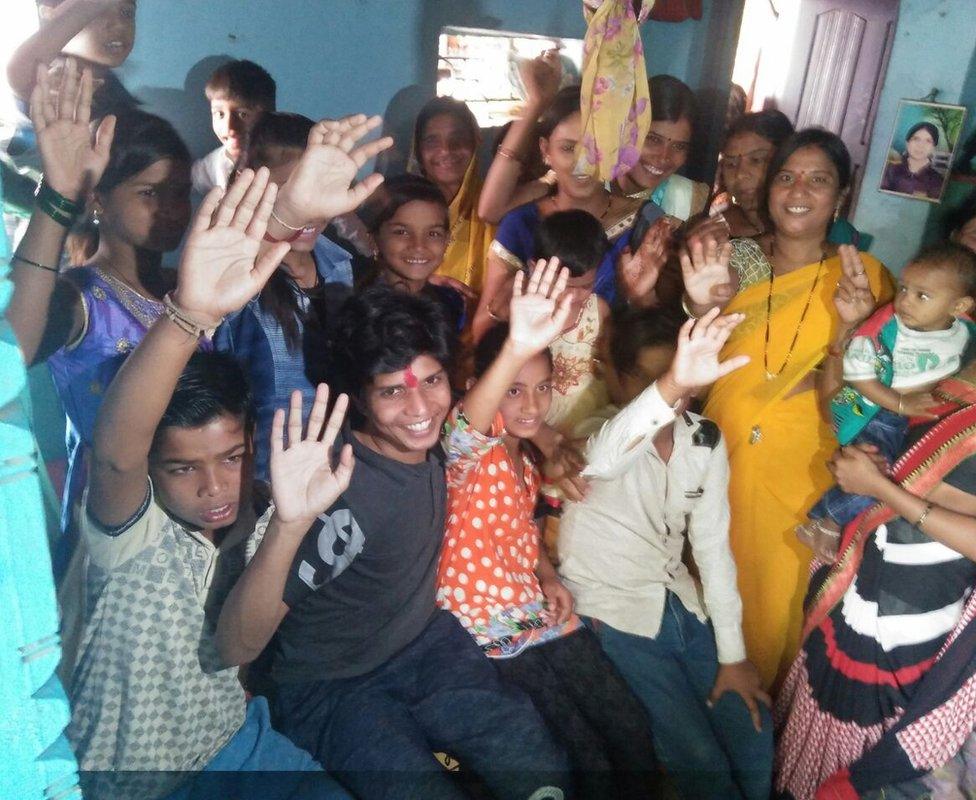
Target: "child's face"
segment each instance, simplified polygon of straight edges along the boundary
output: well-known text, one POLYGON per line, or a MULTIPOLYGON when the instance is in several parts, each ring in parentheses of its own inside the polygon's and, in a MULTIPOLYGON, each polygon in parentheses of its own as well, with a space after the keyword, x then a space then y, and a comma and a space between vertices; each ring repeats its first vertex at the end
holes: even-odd
POLYGON ((589 176, 576 174, 576 148, 582 136, 581 117, 578 112, 567 117, 556 126, 548 139, 540 138, 540 148, 544 159, 556 175, 560 190, 568 196, 576 200, 584 200, 592 197, 603 188, 601 183, 589 176))
POLYGON ((599 343, 600 353, 601 375, 606 385, 612 401, 616 405, 622 407, 635 398, 656 380, 667 372, 675 355, 676 347, 672 345, 654 345, 641 348, 638 352, 634 369, 627 373, 617 370, 609 356, 608 338, 601 336, 599 343))
POLYGON ((537 434, 545 420, 551 404, 551 387, 552 369, 550 360, 544 352, 535 356, 524 365, 507 391, 499 407, 507 433, 517 438, 528 439, 537 434))
POLYGON ((901 322, 911 329, 921 331, 943 330, 950 327, 955 317, 967 314, 973 308, 973 299, 963 294, 960 280, 951 269, 929 264, 922 264, 913 262, 905 267, 899 280, 898 291, 894 300, 894 308, 901 322))
MULTIPOLYGON (((83 29, 63 48, 62 52, 99 66, 114 68, 120 66, 130 54, 134 45, 135 33, 136 0, 119 0, 113 7, 103 13, 83 29)), ((42 9, 42 14, 48 16, 47 12, 42 9)))
POLYGON ((462 182, 470 162, 474 155, 476 144, 471 130, 454 115, 449 113, 433 116, 426 124, 422 133, 418 148, 419 159, 425 176, 440 187, 451 187, 455 190, 462 182))
POLYGON ((213 131, 222 144, 229 158, 236 162, 240 156, 247 139, 247 135, 264 113, 264 109, 260 106, 249 105, 238 99, 217 93, 210 101, 213 131))
POLYGON ((565 293, 571 297, 570 308, 567 325, 562 332, 565 333, 575 328, 581 319, 583 308, 593 291, 595 285, 597 269, 593 269, 577 277, 573 277, 568 280, 565 293))
POLYGON ((190 196, 190 169, 187 163, 162 158, 141 172, 121 183, 105 195, 98 197, 96 206, 100 211, 99 230, 135 247, 155 252, 168 252, 177 248, 189 223, 191 211, 190 196))
POLYGON ((431 202, 416 200, 401 205, 392 217, 381 225, 376 234, 376 242, 382 267, 389 282, 395 285, 402 284, 408 291, 415 292, 420 291, 430 276, 442 264, 448 244, 445 207, 431 202))
POLYGON ((406 463, 419 463, 425 459, 427 451, 437 444, 443 424, 451 404, 451 391, 446 371, 439 361, 428 355, 421 355, 414 359, 406 370, 376 375, 365 389, 363 395, 366 424, 362 431, 384 456, 406 463))
POLYGON ((229 526, 237 519, 241 501, 242 476, 247 452, 245 424, 240 417, 223 414, 206 424, 196 428, 170 427, 162 432, 150 458, 150 473, 157 498, 171 514, 194 529, 213 530, 229 526))

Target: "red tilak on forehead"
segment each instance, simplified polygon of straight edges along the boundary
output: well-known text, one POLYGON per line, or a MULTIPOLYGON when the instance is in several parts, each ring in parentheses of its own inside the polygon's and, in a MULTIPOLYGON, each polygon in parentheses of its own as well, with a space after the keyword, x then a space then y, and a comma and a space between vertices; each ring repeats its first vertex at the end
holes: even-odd
POLYGON ((404 371, 404 382, 406 387, 413 389, 418 387, 419 383, 418 379, 415 374, 414 374, 410 365, 408 365, 404 371))

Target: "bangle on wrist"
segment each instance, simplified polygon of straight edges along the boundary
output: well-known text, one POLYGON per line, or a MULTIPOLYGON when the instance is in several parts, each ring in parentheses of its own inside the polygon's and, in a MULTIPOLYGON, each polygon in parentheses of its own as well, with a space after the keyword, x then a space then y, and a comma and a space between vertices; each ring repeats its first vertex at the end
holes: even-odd
POLYGON ((70 228, 81 214, 83 210, 81 203, 63 196, 42 179, 35 193, 37 209, 63 227, 70 228))
POLYGON ((54 273, 56 276, 61 271, 56 267, 45 265, 24 257, 17 254, 13 254, 12 259, 13 260, 19 261, 29 266, 54 273))
POLYGON ((921 530, 922 526, 926 519, 929 514, 933 508, 933 503, 929 502, 926 502, 925 507, 919 517, 914 524, 915 527, 921 530))
POLYGON ((283 227, 291 231, 296 231, 300 232, 304 230, 305 226, 300 226, 296 227, 289 224, 283 221, 273 209, 271 213, 271 218, 283 227))
POLYGON ((200 323, 175 304, 169 292, 163 298, 166 316, 178 327, 189 335, 198 339, 202 337, 212 338, 216 329, 224 319, 220 318, 215 325, 210 326, 200 323))
POLYGON ((899 394, 898 399, 897 412, 899 415, 903 415, 903 396, 899 394))
POLYGON ((523 165, 523 160, 512 150, 502 146, 496 147, 496 154, 501 157, 506 159, 516 164, 520 167, 523 165))
POLYGON ((272 210, 271 218, 282 227, 291 232, 291 235, 280 238, 274 237, 267 229, 262 240, 273 244, 277 244, 282 242, 293 243, 310 230, 314 230, 314 226, 309 226, 295 227, 285 222, 272 210))
POLYGON ((681 305, 683 311, 689 318, 697 320, 700 317, 693 313, 689 306, 687 296, 683 294, 682 296, 681 305))

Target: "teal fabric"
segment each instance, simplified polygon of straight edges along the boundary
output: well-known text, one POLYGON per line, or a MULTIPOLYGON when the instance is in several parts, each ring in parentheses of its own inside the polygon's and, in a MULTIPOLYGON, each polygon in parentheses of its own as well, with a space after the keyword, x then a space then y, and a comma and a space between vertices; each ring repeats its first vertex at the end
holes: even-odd
POLYGON ((19 347, 3 315, 14 288, 9 279, 9 254, 5 233, 0 226, 0 605, 3 615, 0 634, 0 795, 21 800, 76 800, 82 796, 77 786, 77 764, 62 732, 70 719, 68 701, 55 672, 60 658, 59 622, 49 552, 42 485, 37 448, 31 428, 25 366, 19 347))

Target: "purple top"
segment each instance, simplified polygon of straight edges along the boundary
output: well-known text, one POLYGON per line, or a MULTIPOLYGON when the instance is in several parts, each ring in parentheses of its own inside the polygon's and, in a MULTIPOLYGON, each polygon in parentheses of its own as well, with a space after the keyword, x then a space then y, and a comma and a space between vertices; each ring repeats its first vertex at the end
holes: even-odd
POLYGON ((889 164, 885 169, 880 189, 910 195, 920 195, 933 199, 939 199, 945 177, 929 164, 916 173, 911 172, 907 163, 907 159, 903 158, 901 162, 896 164, 889 164))
MULTIPOLYGON (((85 476, 83 452, 91 443, 98 410, 106 389, 124 360, 144 337, 148 329, 164 310, 162 302, 144 297, 113 276, 96 267, 79 267, 67 271, 62 277, 78 290, 84 315, 84 325, 80 338, 73 343, 62 347, 48 358, 48 365, 67 418, 66 442, 68 458, 68 472, 62 508, 62 528, 67 534, 71 529, 71 513, 84 488, 85 476)), ((70 559, 74 538, 69 533, 53 552, 55 575, 60 578, 70 559)))

